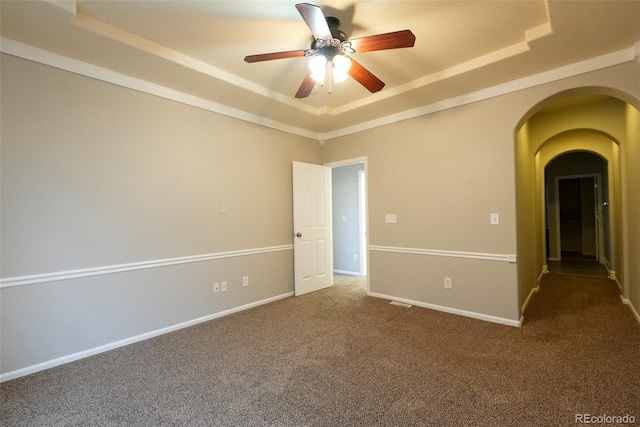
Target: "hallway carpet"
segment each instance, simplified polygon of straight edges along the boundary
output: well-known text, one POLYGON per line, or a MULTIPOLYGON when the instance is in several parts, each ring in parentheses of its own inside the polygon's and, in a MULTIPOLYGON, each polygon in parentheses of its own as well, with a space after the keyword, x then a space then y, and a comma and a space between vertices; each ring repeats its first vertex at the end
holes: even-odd
POLYGON ((616 284, 608 279, 547 274, 530 304, 523 327, 515 328, 416 307, 406 308, 391 305, 387 301, 366 296, 360 283, 347 279, 330 288, 300 297, 288 298, 8 382, 0 384, 0 426, 472 426, 575 426, 576 416, 632 416, 640 424, 640 327, 628 306, 622 305, 616 284))

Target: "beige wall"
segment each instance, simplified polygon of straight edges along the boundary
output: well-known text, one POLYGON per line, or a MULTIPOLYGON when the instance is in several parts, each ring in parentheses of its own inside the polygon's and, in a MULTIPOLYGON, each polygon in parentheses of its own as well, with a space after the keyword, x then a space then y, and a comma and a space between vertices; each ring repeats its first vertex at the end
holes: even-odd
MULTIPOLYGON (((292 245, 291 160, 320 163, 320 143, 12 57, 3 54, 1 65, 2 102, 1 153, 2 279, 84 269, 292 245), (220 213, 222 203, 228 213, 220 213)), ((1 374, 227 310, 293 292, 293 250, 286 250, 21 286, 5 287, 1 290, 1 374), (228 281, 229 291, 213 296, 212 282, 228 281), (250 286, 244 289, 240 284, 244 275, 250 276, 250 286)))
MULTIPOLYGON (((640 100, 640 65, 637 61, 327 141, 323 148, 316 142, 4 55, 1 62, 2 96, 2 278, 284 245, 291 245, 291 160, 320 163, 367 157, 371 291, 379 296, 396 297, 490 320, 518 323, 523 303, 536 284, 542 265, 539 220, 535 196, 541 189, 534 173, 542 166, 535 156, 538 130, 520 126, 549 98, 572 88, 606 87, 640 100), (384 224, 385 213, 397 213, 398 224, 384 224), (490 225, 489 213, 500 213, 500 225, 490 225), (453 288, 444 289, 443 277, 452 277, 453 288), (517 254, 517 264, 503 258, 517 254)), ((293 290, 292 251, 279 251, 21 286, 3 287, 0 297, 2 347, 0 373, 7 373, 210 315, 283 295, 293 290), (211 283, 227 279, 230 291, 213 297, 211 283), (240 282, 243 275, 251 276, 251 286, 242 289, 240 282)), ((628 110, 624 128, 625 145, 619 156, 623 171, 621 222, 626 222, 625 257, 639 260, 638 227, 631 223, 638 213, 637 163, 640 149, 626 140, 638 138, 637 113, 628 110)), ((638 266, 628 267, 625 281, 632 304, 640 305, 638 266)))
POLYGON ((516 254, 516 234, 513 126, 518 120, 508 103, 499 97, 490 100, 428 115, 328 141, 323 148, 323 160, 327 162, 367 156, 368 192, 369 244, 379 248, 370 252, 370 288, 373 293, 517 322, 519 318, 517 299, 517 264, 502 261, 477 259, 486 254, 507 255, 516 254), (385 224, 385 213, 397 213, 397 224, 385 224), (439 252, 435 255, 407 253, 406 248, 439 252), (490 225, 490 213, 500 213, 500 225, 490 225), (444 277, 452 278, 452 289, 444 289, 444 277), (507 124, 495 117, 512 118, 512 125, 507 124), (463 253, 471 258, 462 258, 451 252, 463 253))
MULTIPOLYGON (((536 155, 542 143, 557 133, 565 125, 552 121, 543 129, 526 122, 541 108, 554 100, 583 90, 606 94, 614 93, 626 100, 638 100, 640 96, 640 63, 633 61, 622 65, 539 86, 456 108, 331 140, 323 147, 323 162, 368 156, 370 243, 374 247, 370 255, 371 292, 517 321, 527 298, 535 287, 542 272, 544 244, 543 234, 544 214, 536 197, 543 192, 544 184, 538 173, 544 166, 536 155), (493 270, 495 261, 478 259, 471 271, 466 259, 447 256, 448 250, 480 254, 517 254, 517 265, 497 262, 501 269, 493 270), (384 224, 384 213, 397 213, 398 224, 384 224), (501 225, 489 225, 490 212, 501 213, 501 225), (453 289, 444 290, 443 276, 453 277, 453 289), (420 257, 401 248, 419 248, 420 257), (443 256, 448 258, 444 269, 443 256)), ((613 109, 605 113, 614 118, 611 132, 624 137, 624 120, 619 119, 622 103, 615 101, 613 109)), ((588 120, 577 114, 573 126, 588 126, 588 120)))

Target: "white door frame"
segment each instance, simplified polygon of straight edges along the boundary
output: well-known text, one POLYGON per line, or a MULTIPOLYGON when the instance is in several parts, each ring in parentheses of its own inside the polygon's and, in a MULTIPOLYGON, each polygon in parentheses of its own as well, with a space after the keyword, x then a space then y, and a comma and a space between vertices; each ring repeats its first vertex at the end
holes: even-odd
POLYGON ((369 277, 370 264, 369 259, 369 242, 368 238, 369 234, 369 226, 368 199, 369 201, 368 192, 369 187, 368 182, 368 157, 366 156, 326 163, 323 165, 332 168, 347 166, 358 164, 364 164, 364 183, 365 193, 364 197, 365 203, 364 215, 361 219, 365 222, 364 227, 365 231, 364 238, 364 254, 361 259, 361 264, 365 267, 363 272, 366 276, 366 288, 367 294, 370 290, 369 277))
POLYGON ((360 260, 361 260, 360 264, 361 268, 360 273, 362 275, 367 276, 368 260, 367 256, 368 252, 367 241, 367 197, 366 174, 365 170, 361 170, 358 174, 359 202, 360 218, 359 216, 360 230, 360 260))

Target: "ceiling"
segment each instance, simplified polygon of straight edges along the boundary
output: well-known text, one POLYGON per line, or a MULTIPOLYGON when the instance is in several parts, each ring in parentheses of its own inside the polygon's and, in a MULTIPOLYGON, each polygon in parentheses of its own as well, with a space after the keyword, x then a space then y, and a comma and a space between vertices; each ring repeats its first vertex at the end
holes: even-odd
POLYGON ((38 48, 136 78, 207 103, 228 114, 275 127, 294 129, 307 136, 316 135, 321 139, 364 124, 494 87, 622 50, 640 53, 640 1, 398 1, 318 1, 325 15, 339 17, 342 29, 351 39, 409 28, 416 36, 415 47, 354 54, 354 58, 387 84, 381 91, 372 94, 352 78, 334 85, 331 94, 324 88, 306 98, 296 99, 294 95, 308 71, 306 58, 293 58, 248 64, 242 60, 247 55, 309 48, 312 34, 295 8, 296 1, 127 1, 53 1, 0 1, 2 51, 12 54, 13 42, 38 48))

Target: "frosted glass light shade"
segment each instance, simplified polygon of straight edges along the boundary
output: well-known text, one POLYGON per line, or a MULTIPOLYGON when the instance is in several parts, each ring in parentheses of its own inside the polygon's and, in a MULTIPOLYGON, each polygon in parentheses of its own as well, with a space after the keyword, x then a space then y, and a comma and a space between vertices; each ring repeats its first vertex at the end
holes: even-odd
POLYGON ((311 72, 311 76, 315 81, 320 83, 324 83, 326 70, 327 58, 321 55, 313 56, 309 61, 309 68, 311 72))
POLYGON ((332 59, 334 69, 333 73, 333 77, 335 82, 340 82, 346 79, 348 75, 348 72, 351 66, 351 61, 348 57, 341 55, 337 55, 332 59))

